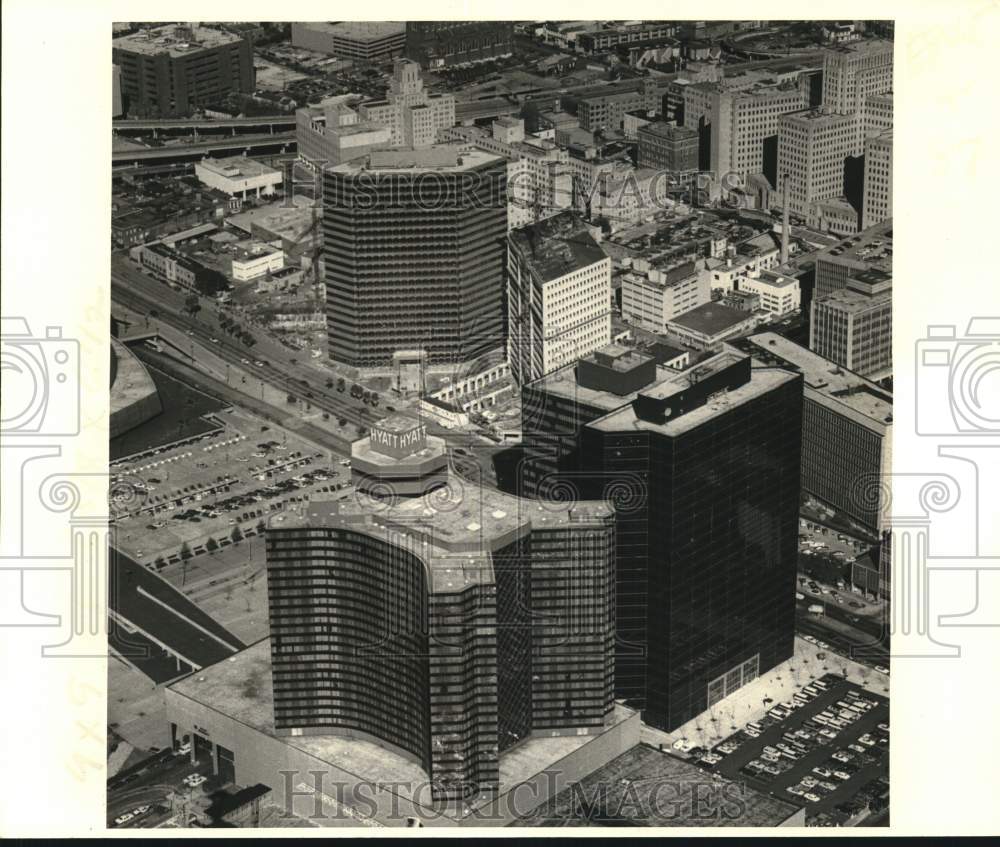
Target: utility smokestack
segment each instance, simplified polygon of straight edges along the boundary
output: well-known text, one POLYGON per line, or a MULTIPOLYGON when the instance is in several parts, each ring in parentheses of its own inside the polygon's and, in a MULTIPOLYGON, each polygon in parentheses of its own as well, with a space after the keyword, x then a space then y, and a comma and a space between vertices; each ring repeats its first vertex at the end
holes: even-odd
POLYGON ((789 211, 788 184, 789 174, 782 174, 782 196, 783 198, 781 247, 780 260, 782 267, 788 262, 789 246, 789 211))

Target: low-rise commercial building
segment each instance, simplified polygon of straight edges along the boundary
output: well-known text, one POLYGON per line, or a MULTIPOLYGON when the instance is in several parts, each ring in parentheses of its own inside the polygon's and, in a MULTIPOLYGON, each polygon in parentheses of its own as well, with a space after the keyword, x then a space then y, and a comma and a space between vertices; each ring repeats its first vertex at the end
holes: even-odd
POLYGON ((647 261, 641 260, 634 263, 631 271, 622 275, 621 280, 622 299, 621 310, 623 319, 652 332, 662 333, 666 331, 668 322, 692 309, 710 302, 711 291, 707 278, 697 271, 695 262, 688 262, 670 269, 652 269, 647 261))
POLYGON ((381 21, 377 22, 344 21, 336 23, 320 22, 292 22, 291 27, 292 46, 355 61, 376 63, 394 58, 402 54, 406 39, 406 26, 403 22, 381 21))
POLYGON ((761 318, 756 314, 749 315, 745 312, 718 303, 712 302, 697 307, 668 321, 666 325, 666 330, 672 338, 684 346, 697 350, 708 350, 717 351, 721 349, 723 342, 752 331, 760 322, 761 318))
POLYGON ((237 248, 232 257, 231 274, 234 280, 242 282, 254 280, 262 276, 282 270, 284 266, 284 254, 282 250, 266 244, 254 243, 243 247, 237 248))
POLYGON ((763 270, 755 277, 742 278, 738 284, 740 292, 754 294, 760 297, 760 308, 776 316, 783 316, 799 310, 801 303, 801 293, 798 279, 767 270, 763 270))
POLYGON ((842 239, 817 253, 815 259, 815 299, 835 291, 847 288, 851 279, 869 270, 875 270, 892 277, 892 222, 890 218, 859 233, 842 239))
POLYGON ((246 199, 272 195, 282 183, 283 177, 280 170, 246 157, 235 156, 218 159, 207 158, 195 163, 195 174, 201 183, 231 196, 237 196, 246 199))

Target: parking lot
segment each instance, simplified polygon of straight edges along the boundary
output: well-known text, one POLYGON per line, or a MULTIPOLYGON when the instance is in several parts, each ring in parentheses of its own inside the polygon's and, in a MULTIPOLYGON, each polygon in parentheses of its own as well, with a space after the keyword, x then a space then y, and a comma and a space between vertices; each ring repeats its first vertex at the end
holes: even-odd
POLYGON ((834 826, 861 821, 871 807, 872 812, 882 811, 888 803, 889 706, 888 699, 836 674, 828 673, 801 687, 786 702, 774 705, 763 717, 749 723, 707 751, 691 750, 700 766, 728 778, 745 780, 750 786, 782 800, 805 806, 809 823, 834 826))
POLYGON ((220 549, 260 533, 268 516, 295 502, 303 502, 315 494, 350 493, 349 469, 340 458, 318 449, 293 434, 238 413, 219 413, 225 429, 165 449, 161 447, 112 466, 112 491, 122 493, 112 504, 116 516, 113 545, 144 565, 159 570, 171 564, 220 549))
POLYGON ((108 781, 107 824, 110 829, 183 826, 192 816, 197 817, 211 804, 211 797, 226 784, 213 773, 210 754, 200 750, 195 762, 191 762, 190 753, 164 751, 108 781))

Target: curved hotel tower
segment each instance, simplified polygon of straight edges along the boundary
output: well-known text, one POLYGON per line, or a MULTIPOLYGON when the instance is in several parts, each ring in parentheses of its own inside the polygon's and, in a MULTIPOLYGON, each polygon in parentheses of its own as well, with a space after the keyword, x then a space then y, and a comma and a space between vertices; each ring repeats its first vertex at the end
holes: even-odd
POLYGON ((544 503, 524 500, 451 476, 443 466, 445 444, 414 420, 397 416, 382 422, 352 450, 357 497, 309 503, 304 512, 269 525, 267 543, 275 733, 288 736, 334 735, 371 741, 422 766, 436 801, 498 791, 501 783, 500 756, 531 737, 600 734, 612 723, 614 675, 614 512, 602 502, 544 503))

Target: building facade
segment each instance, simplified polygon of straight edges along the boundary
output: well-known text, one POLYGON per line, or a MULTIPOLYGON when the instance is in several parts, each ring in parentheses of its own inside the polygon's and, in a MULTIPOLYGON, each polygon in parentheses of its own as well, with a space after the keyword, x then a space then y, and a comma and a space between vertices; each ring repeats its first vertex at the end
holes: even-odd
POLYGON ((359 107, 359 115, 362 120, 390 129, 390 147, 402 146, 417 148, 432 145, 437 139, 439 132, 455 125, 455 97, 449 94, 431 94, 425 90, 420 74, 420 66, 415 62, 401 58, 394 63, 394 71, 385 100, 363 102, 359 107))
POLYGON ((299 160, 314 170, 337 165, 363 156, 375 149, 386 149, 392 147, 392 128, 367 120, 361 120, 357 110, 351 107, 343 95, 323 100, 318 106, 307 106, 296 111, 296 140, 299 160))
POLYGON ((195 163, 194 167, 196 176, 201 183, 231 196, 238 196, 244 199, 265 197, 273 195, 276 189, 282 185, 283 178, 282 171, 245 157, 235 156, 219 159, 207 158, 195 163))
POLYGON ((455 65, 479 62, 511 54, 513 50, 513 22, 505 21, 420 21, 406 23, 406 38, 405 55, 425 68, 436 69, 455 65))
POLYGON ((186 115, 199 105, 215 105, 231 93, 253 93, 255 81, 252 49, 249 41, 234 34, 206 27, 168 24, 117 38, 112 41, 112 59, 121 71, 121 89, 129 115, 169 117, 186 115))
POLYGON ((645 723, 670 732, 792 655, 794 635, 794 588, 796 572, 802 408, 802 377, 780 368, 751 368, 750 358, 727 350, 680 374, 657 366, 653 356, 614 346, 522 388, 522 425, 525 448, 521 484, 526 494, 592 497, 604 495, 615 504, 617 516, 616 623, 616 694, 642 710, 645 723))
POLYGON ((802 372, 804 383, 802 446, 802 489, 868 528, 875 537, 885 528, 887 481, 892 470, 892 441, 893 399, 891 393, 833 362, 775 333, 768 332, 752 336, 738 344, 765 365, 787 367, 802 372))
POLYGON ((759 295, 761 308, 775 316, 783 316, 798 311, 801 305, 801 293, 798 279, 765 270, 755 277, 743 278, 739 283, 739 292, 759 295))
POLYGON ((813 205, 817 201, 843 196, 845 189, 845 161, 852 153, 855 143, 857 128, 857 117, 818 110, 808 110, 782 115, 779 119, 777 172, 780 180, 788 179, 789 212, 805 220, 811 218, 813 205))
POLYGON ((720 178, 731 173, 745 178, 764 170, 764 141, 778 134, 778 122, 781 115, 809 107, 809 85, 805 75, 796 80, 777 85, 759 84, 740 90, 732 89, 724 83, 695 83, 684 88, 684 126, 699 132, 703 160, 699 164, 720 178))
POLYGON ((695 130, 679 126, 674 126, 661 122, 655 122, 638 128, 638 167, 683 174, 698 170, 698 134, 695 130))
POLYGON ((404 23, 387 21, 373 22, 344 21, 336 23, 320 22, 292 22, 291 27, 292 46, 363 63, 375 63, 389 60, 402 54, 406 39, 406 27, 404 23))
POLYGON ((688 262, 674 268, 663 270, 649 268, 647 261, 634 263, 632 271, 621 276, 622 305, 621 309, 622 319, 652 332, 662 333, 667 330, 667 324, 677 316, 711 301, 711 291, 708 279, 697 271, 695 262, 688 262))
MULTIPOLYGON (((601 734, 611 722, 613 710, 614 566, 614 513, 605 503, 529 504, 498 492, 464 489, 446 480, 414 499, 390 487, 366 503, 334 500, 311 504, 308 512, 271 525, 267 534, 268 584, 275 730, 282 735, 339 735, 372 741, 419 764, 429 778, 434 800, 473 797, 500 789, 500 760, 505 751, 533 736, 601 734), (474 511, 475 522, 462 515, 474 511)), ((416 421, 397 418, 399 426, 375 427, 360 452, 380 454, 385 468, 445 454, 444 442, 429 436, 416 421)))
POLYGON ((865 144, 863 201, 862 202, 862 228, 867 229, 892 217, 893 167, 893 131, 889 129, 866 139, 865 144))
POLYGON ((477 151, 460 152, 451 147, 409 151, 383 151, 324 171, 323 227, 330 358, 356 368, 391 368, 395 351, 424 351, 430 364, 470 362, 491 351, 504 348, 504 279, 506 219, 506 163, 500 158, 477 151))
POLYGON ((565 212, 511 232, 508 238, 508 359, 513 379, 519 384, 529 382, 609 344, 611 340, 611 260, 594 240, 584 223, 573 212, 565 212))
MULTIPOLYGON (((892 41, 877 39, 865 39, 825 50, 823 62, 823 83, 822 104, 828 111, 840 114, 862 116, 867 97, 893 91, 893 64, 894 46, 892 41)), ((857 129, 852 155, 859 155, 863 152, 864 124, 862 119, 857 129)))
POLYGON ((834 292, 812 302, 810 328, 810 349, 841 366, 873 380, 880 380, 892 374, 892 299, 890 282, 890 290, 871 295, 849 288, 834 292))

